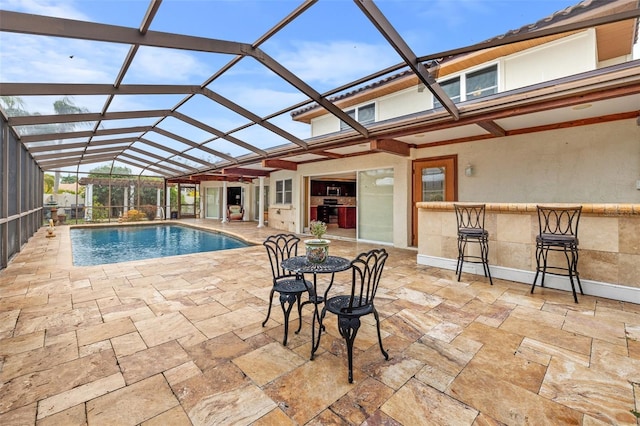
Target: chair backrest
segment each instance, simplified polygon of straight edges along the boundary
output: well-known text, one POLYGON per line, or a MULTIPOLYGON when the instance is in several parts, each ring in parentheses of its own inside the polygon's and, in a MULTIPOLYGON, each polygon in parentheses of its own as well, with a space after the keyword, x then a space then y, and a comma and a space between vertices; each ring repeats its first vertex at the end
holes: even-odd
POLYGON ((457 225, 458 229, 484 229, 485 215, 485 204, 454 204, 454 208, 456 213, 457 225))
POLYGON ((281 262, 292 257, 297 256, 297 250, 300 239, 295 234, 278 234, 267 237, 263 244, 266 248, 269 258, 271 264, 271 268, 274 280, 282 277, 295 275, 281 268, 281 262))
POLYGON ((582 206, 572 207, 547 207, 538 205, 537 207, 540 235, 545 234, 571 236, 577 237, 579 221, 581 213, 582 206))
POLYGON ((389 255, 384 248, 372 250, 358 255, 355 259, 351 261, 352 273, 352 284, 350 302, 346 311, 349 312, 362 307, 373 305, 374 300, 382 274, 385 263, 389 255))

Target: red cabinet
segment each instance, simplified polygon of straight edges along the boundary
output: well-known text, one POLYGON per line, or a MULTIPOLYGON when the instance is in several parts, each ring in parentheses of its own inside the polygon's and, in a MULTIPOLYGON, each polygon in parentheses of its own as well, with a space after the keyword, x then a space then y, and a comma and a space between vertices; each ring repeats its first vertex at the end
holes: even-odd
POLYGON ((356 228, 356 206, 338 206, 338 224, 340 228, 356 228))
POLYGON ((317 220, 317 206, 311 206, 310 209, 310 220, 313 221, 317 220))

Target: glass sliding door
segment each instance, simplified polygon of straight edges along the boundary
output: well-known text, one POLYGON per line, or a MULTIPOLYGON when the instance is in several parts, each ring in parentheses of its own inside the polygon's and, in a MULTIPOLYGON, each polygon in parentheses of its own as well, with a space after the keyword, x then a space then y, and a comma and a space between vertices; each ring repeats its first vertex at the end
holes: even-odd
POLYGON ((216 187, 206 187, 205 217, 209 219, 219 219, 221 210, 220 207, 220 188, 216 187))
POLYGON ((357 211, 358 215, 357 225, 358 229, 358 239, 368 241, 389 243, 393 243, 393 198, 394 170, 390 168, 388 169, 382 169, 363 171, 358 172, 357 188, 358 200, 358 207, 357 211))

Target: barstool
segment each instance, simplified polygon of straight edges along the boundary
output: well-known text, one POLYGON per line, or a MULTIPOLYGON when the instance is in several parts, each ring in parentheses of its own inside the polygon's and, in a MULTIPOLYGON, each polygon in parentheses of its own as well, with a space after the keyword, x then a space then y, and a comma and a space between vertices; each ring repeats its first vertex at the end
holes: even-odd
POLYGON ((536 239, 536 272, 531 290, 533 294, 539 272, 543 272, 540 287, 544 287, 545 274, 568 276, 570 281, 575 303, 578 303, 576 291, 573 278, 575 277, 578 283, 580 293, 584 294, 581 285, 577 268, 578 258, 578 227, 582 206, 572 207, 551 207, 537 206, 539 229, 539 233, 536 239), (549 252, 563 252, 568 266, 548 266, 548 260, 549 252))
POLYGON ((485 204, 454 204, 456 215, 458 231, 457 233, 458 249, 458 254, 456 272, 459 282, 461 278, 462 267, 464 262, 477 263, 482 263, 485 277, 488 277, 491 285, 493 284, 488 262, 488 242, 489 236, 488 231, 484 228, 485 214, 485 204), (480 255, 470 255, 466 254, 467 243, 478 243, 480 250, 480 255))

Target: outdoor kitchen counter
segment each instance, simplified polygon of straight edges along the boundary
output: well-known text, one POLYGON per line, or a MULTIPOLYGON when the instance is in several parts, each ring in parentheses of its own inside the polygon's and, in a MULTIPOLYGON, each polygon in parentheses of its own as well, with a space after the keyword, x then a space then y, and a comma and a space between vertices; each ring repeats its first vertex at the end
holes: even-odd
MULTIPOLYGON (((578 269, 585 294, 589 294, 640 303, 640 204, 581 204, 583 208, 578 231, 580 255, 578 269)), ((489 233, 489 262, 493 277, 532 284, 535 273, 535 238, 538 233, 537 203, 486 203, 485 227, 489 233)), ((455 270, 457 254, 457 226, 453 202, 420 202, 415 204, 418 209, 418 250, 417 263, 455 270)), ((570 290, 567 277, 547 276, 545 286, 570 290)), ((481 265, 465 264, 463 271, 483 275, 481 265)), ((540 203, 540 205, 561 207, 581 205, 578 203, 540 203)))

